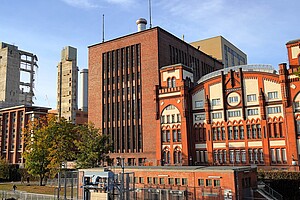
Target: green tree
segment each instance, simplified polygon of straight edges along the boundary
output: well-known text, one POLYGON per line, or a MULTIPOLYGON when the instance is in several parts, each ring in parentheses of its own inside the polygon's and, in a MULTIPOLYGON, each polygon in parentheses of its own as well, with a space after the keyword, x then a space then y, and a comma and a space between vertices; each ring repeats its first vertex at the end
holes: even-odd
POLYGON ((99 129, 95 128, 93 124, 85 124, 87 125, 82 125, 77 127, 77 130, 79 134, 79 138, 75 142, 78 149, 79 150, 77 156, 77 167, 80 168, 89 168, 96 167, 102 165, 103 165, 104 162, 109 160, 108 154, 109 152, 112 148, 110 144, 108 143, 110 138, 106 135, 102 135, 99 129))
POLYGON ((47 141, 47 136, 45 133, 47 129, 46 119, 45 118, 41 119, 34 119, 36 120, 30 122, 24 131, 25 151, 22 156, 25 158, 25 168, 27 169, 28 173, 34 176, 39 177, 40 181, 41 186, 44 179, 49 172, 49 170, 48 166, 50 162, 48 158, 49 156, 49 144, 47 141))
POLYGON ((43 179, 47 176, 52 177, 56 175, 59 170, 61 170, 61 164, 65 161, 74 160, 75 158, 76 147, 74 142, 77 138, 76 126, 69 122, 64 119, 58 120, 55 116, 51 116, 44 118, 36 119, 27 125, 29 126, 24 130, 25 148, 24 156, 25 160, 25 167, 28 171, 28 173, 34 176, 38 176, 40 179, 40 185, 42 185, 43 179))
POLYGON ((9 164, 5 158, 1 157, 0 158, 0 178, 4 179, 8 179, 9 177, 9 164))

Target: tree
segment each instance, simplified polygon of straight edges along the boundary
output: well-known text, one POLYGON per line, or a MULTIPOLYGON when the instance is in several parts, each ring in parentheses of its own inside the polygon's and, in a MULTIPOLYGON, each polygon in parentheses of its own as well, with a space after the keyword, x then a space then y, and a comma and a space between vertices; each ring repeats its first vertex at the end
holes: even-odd
POLYGON ((28 173, 34 176, 38 176, 40 180, 40 184, 41 186, 44 179, 49 172, 49 170, 48 166, 50 162, 48 158, 49 156, 49 144, 47 141, 47 136, 45 133, 47 129, 47 126, 45 122, 48 120, 40 118, 30 122, 24 131, 25 153, 24 151, 23 156, 25 159, 25 168, 27 169, 28 173))
POLYGON ((9 177, 9 164, 5 158, 1 157, 0 158, 0 178, 4 179, 8 179, 9 177))
POLYGON ((25 167, 28 171, 28 173, 34 176, 38 176, 40 179, 40 185, 42 185, 43 179, 47 176, 52 177, 56 175, 59 170, 60 172, 62 162, 69 160, 74 160, 75 158, 76 147, 74 142, 77 138, 76 126, 69 122, 64 119, 58 120, 55 116, 51 116, 44 118, 36 119, 28 124, 28 125, 24 132, 25 147, 25 151, 23 155, 25 159, 25 167))
POLYGON ((82 125, 77 127, 77 130, 79 134, 79 138, 75 142, 78 149, 79 150, 77 156, 77 167, 80 168, 90 168, 99 166, 108 160, 108 155, 107 155, 112 148, 110 144, 108 143, 109 139, 108 135, 103 135, 101 134, 99 129, 95 128, 93 124, 85 124, 87 125, 82 125))

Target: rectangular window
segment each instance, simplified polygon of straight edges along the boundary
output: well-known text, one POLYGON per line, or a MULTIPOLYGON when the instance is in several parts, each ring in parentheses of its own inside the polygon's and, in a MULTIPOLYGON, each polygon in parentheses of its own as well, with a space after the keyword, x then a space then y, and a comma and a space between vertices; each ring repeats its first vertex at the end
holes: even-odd
POLYGON ((182 178, 182 185, 188 185, 188 181, 187 178, 182 178))
POLYGON ((248 116, 257 115, 258 115, 258 108, 254 108, 256 109, 249 109, 247 110, 248 116))
POLYGON ((175 178, 175 185, 180 185, 180 178, 175 178))
POLYGON ((281 162, 282 161, 281 157, 281 153, 280 149, 276 149, 276 156, 277 162, 281 162))
POLYGON ((228 139, 231 140, 233 139, 233 132, 232 127, 228 127, 228 139))
POLYGON ((256 94, 249 94, 251 95, 247 95, 247 102, 252 102, 256 101, 256 94))
POLYGON ((230 156, 229 154, 230 158, 230 163, 234 163, 234 150, 230 150, 230 156))
POLYGON ((274 99, 278 99, 278 92, 276 91, 272 91, 274 92, 268 92, 268 99, 270 100, 274 99))
POLYGON ((174 178, 168 178, 168 184, 170 185, 174 185, 174 178))
POLYGON ((172 123, 175 123, 175 114, 173 114, 171 115, 172 123))
POLYGON ((241 115, 241 114, 240 110, 236 111, 228 111, 228 117, 240 117, 241 115))
POLYGON ((268 112, 268 114, 280 113, 281 111, 281 106, 277 106, 273 107, 269 107, 267 108, 268 112))
POLYGON ((165 122, 165 116, 163 114, 161 117, 161 124, 164 124, 165 122))
POLYGON ((152 177, 147 177, 147 182, 148 184, 152 184, 152 177))
POLYGON ((139 177, 139 183, 144 184, 144 177, 139 177))
POLYGON ((167 123, 170 123, 170 115, 167 115, 167 123))
POLYGON ((275 149, 271 149, 270 152, 271 150, 270 154, 271 152, 271 159, 272 163, 275 163, 276 161, 276 156, 275 149))
POLYGON ((206 186, 212 186, 212 179, 206 179, 206 186))
POLYGON ((287 162, 286 151, 286 149, 281 149, 282 153, 282 160, 285 164, 287 162))
POLYGON ((203 100, 199 100, 201 101, 195 101, 195 108, 203 108, 203 100))
POLYGON ((205 115, 203 114, 197 114, 193 117, 195 117, 195 121, 205 120, 205 115))
POLYGON ((212 113, 212 118, 214 119, 218 119, 222 118, 222 112, 218 112, 216 113, 212 113))
POLYGON ((228 100, 229 103, 237 103, 239 101, 238 96, 231 96, 233 97, 229 97, 228 100))
POLYGON ((180 123, 181 121, 181 115, 179 114, 177 114, 177 123, 180 123))
POLYGON ((159 181, 160 179, 160 184, 165 184, 164 178, 160 178, 159 181))
POLYGON ((220 98, 216 98, 218 99, 212 99, 212 106, 217 106, 221 104, 220 98))
POLYGON ((214 187, 220 187, 220 180, 214 180, 214 187))
POLYGON ((198 186, 204 186, 204 179, 198 179, 198 186))
POLYGON ((241 152, 242 163, 246 163, 246 152, 247 151, 243 150, 241 152))
POLYGON ((158 178, 156 177, 153 178, 153 183, 156 184, 158 184, 158 178))

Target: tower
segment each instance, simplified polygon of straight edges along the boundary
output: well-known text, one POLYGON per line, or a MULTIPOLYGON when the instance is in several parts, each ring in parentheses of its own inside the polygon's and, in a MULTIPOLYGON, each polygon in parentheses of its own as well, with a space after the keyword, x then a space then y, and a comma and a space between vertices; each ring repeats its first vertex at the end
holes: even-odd
POLYGON ((77 49, 70 46, 66 46, 61 52, 61 60, 57 66, 58 70, 57 95, 57 108, 59 117, 63 117, 71 122, 75 123, 76 112, 77 108, 77 98, 78 78, 77 55, 77 49))
POLYGON ((87 112, 88 108, 88 69, 82 69, 80 72, 80 82, 81 80, 80 86, 79 103, 79 109, 80 109, 85 112, 87 112))
POLYGON ((37 56, 31 53, 19 50, 17 46, 12 45, 0 42, 0 108, 21 105, 32 105, 33 101, 32 99, 34 95, 33 91, 34 85, 34 79, 35 69, 37 66, 37 56))

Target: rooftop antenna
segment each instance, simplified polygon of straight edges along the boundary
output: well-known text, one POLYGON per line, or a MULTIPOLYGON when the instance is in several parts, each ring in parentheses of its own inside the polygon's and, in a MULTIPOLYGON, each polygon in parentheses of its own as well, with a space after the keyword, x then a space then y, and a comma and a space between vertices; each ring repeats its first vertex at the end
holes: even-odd
POLYGON ((152 28, 152 22, 151 9, 151 0, 149 0, 149 12, 150 24, 150 28, 152 28))
POLYGON ((102 30, 103 28, 102 33, 102 42, 104 42, 104 15, 103 13, 102 20, 102 30))

